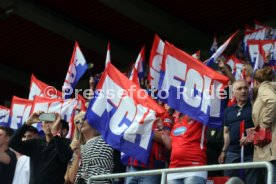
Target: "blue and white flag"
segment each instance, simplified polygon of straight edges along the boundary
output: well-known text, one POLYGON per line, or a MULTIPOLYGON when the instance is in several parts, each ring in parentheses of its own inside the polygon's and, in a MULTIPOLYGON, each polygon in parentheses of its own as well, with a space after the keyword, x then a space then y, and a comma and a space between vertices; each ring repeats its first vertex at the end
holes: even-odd
POLYGON ((213 127, 221 127, 224 108, 225 107, 224 100, 226 98, 226 94, 222 95, 221 91, 228 85, 228 78, 223 75, 216 72, 191 56, 185 52, 166 42, 163 55, 163 59, 161 68, 161 72, 158 90, 158 98, 176 110, 206 125, 213 127))
POLYGON ((9 127, 10 109, 3 106, 0 106, 0 126, 9 127))
POLYGON ((248 51, 248 40, 265 40, 267 36, 268 29, 270 28, 267 27, 263 27, 265 28, 255 29, 250 31, 246 31, 244 34, 243 43, 243 49, 246 54, 248 51))
POLYGON ((68 71, 63 86, 64 99, 68 99, 72 95, 77 83, 84 74, 88 68, 88 66, 85 59, 77 42, 75 42, 74 50, 72 55, 68 71))
POLYGON ((138 84, 139 84, 139 79, 140 79, 141 81, 144 78, 145 74, 144 69, 145 53, 145 45, 141 50, 137 58, 134 66, 131 72, 129 79, 137 83, 138 84), (138 79, 138 76, 140 78, 138 79))
POLYGON ((208 60, 206 64, 208 66, 212 66, 213 64, 217 59, 217 58, 221 56, 221 55, 227 47, 233 38, 239 31, 237 31, 229 37, 217 50, 208 60))
POLYGON ((164 113, 164 109, 158 105, 155 101, 150 98, 147 93, 136 84, 131 81, 123 74, 119 71, 109 62, 97 86, 95 93, 95 98, 91 101, 87 110, 86 116, 91 126, 99 131, 106 142, 114 148, 130 156, 134 157, 138 160, 144 163, 147 163, 151 148, 151 144, 153 133, 152 127, 157 115, 164 113))
POLYGON ((214 39, 212 45, 210 49, 210 55, 212 55, 217 51, 218 47, 218 45, 216 36, 215 34, 214 39))
POLYGON ((262 68, 264 64, 264 59, 262 55, 259 53, 261 52, 259 52, 256 58, 255 64, 254 65, 253 72, 254 74, 257 70, 262 68))

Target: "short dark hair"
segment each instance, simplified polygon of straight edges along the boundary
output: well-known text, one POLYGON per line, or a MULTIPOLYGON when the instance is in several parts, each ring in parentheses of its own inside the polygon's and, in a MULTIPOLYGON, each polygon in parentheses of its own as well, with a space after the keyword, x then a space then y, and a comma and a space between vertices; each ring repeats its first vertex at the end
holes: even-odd
POLYGON ((69 127, 68 122, 62 119, 61 118, 60 122, 62 125, 62 129, 67 129, 65 130, 69 131, 69 127))
POLYGON ((6 135, 10 137, 13 135, 14 131, 14 130, 9 127, 0 126, 0 129, 4 131, 5 131, 6 135))
POLYGON ((33 133, 38 134, 38 132, 37 128, 36 128, 33 126, 28 126, 26 131, 32 132, 33 133))
POLYGON ((273 70, 271 66, 266 66, 256 71, 253 77, 256 80, 261 83, 265 81, 269 81, 270 82, 274 80, 275 79, 275 75, 273 70))

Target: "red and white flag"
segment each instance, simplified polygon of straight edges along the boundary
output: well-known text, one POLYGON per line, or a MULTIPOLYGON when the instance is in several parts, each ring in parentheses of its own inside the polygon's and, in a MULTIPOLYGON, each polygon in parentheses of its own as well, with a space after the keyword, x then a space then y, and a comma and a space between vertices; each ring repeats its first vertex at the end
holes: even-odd
POLYGON ((38 96, 47 98, 52 99, 58 98, 62 98, 62 92, 56 90, 56 88, 45 83, 36 78, 34 74, 32 74, 31 79, 30 87, 29 98, 27 99, 32 100, 34 99, 34 96, 38 96))
POLYGON ((130 156, 132 156, 143 163, 147 163, 149 154, 151 149, 150 148, 153 133, 152 126, 158 114, 160 116, 164 114, 164 109, 160 106, 142 89, 138 85, 131 81, 110 63, 109 62, 97 86, 95 98, 91 101, 87 110, 86 117, 89 121, 90 125, 99 131, 106 142, 114 148, 130 156))
POLYGON ((266 28, 270 27, 262 23, 255 19, 254 21, 255 23, 255 29, 258 29, 266 28))
POLYGON ((10 109, 6 107, 2 106, 0 106, 0 126, 4 126, 5 127, 9 126, 9 119, 10 109))
POLYGON ((162 62, 163 55, 164 49, 164 43, 156 34, 154 40, 153 45, 151 51, 149 65, 149 72, 148 79, 150 83, 151 87, 158 88, 158 84, 160 77, 160 73, 162 62))
POLYGON ((192 55, 195 59, 200 60, 200 50, 197 51, 192 55))
POLYGON ((15 129, 17 129, 21 127, 25 121, 27 121, 30 115, 31 110, 32 106, 33 100, 30 100, 21 98, 14 96, 13 96, 11 105, 10 116, 11 117, 10 128, 15 129))
POLYGON ((233 55, 231 55, 228 60, 227 63, 231 68, 232 69, 232 73, 236 80, 238 80, 242 78, 243 64, 243 62, 241 61, 233 55))
POLYGON ((144 45, 140 52, 137 58, 134 66, 130 75, 129 79, 131 80, 137 84, 139 84, 139 78, 142 79, 143 79, 144 75, 144 69, 145 53, 145 47, 144 45))
POLYGON ((80 101, 76 99, 49 99, 41 97, 35 96, 35 98, 34 98, 31 110, 31 113, 39 111, 42 111, 46 113, 53 113, 55 112, 60 114, 62 119, 69 123, 69 131, 67 136, 70 137, 74 136, 73 135, 74 126, 74 122, 73 122, 75 114, 77 113, 76 109, 79 108, 81 101, 80 101))

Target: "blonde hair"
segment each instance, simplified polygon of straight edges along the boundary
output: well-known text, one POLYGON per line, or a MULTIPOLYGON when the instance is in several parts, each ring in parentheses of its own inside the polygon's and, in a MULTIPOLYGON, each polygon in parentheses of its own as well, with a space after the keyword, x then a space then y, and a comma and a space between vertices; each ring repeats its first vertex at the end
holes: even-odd
POLYGON ((78 138, 77 139, 77 134, 79 134, 80 135, 79 140, 81 145, 84 144, 86 143, 84 142, 86 142, 84 137, 82 133, 80 131, 76 126, 76 122, 79 121, 83 121, 86 112, 82 111, 81 112, 77 114, 74 118, 74 123, 75 127, 74 134, 71 145, 69 146, 72 146, 73 140, 77 140, 78 138))
POLYGON ((250 76, 251 77, 253 73, 253 69, 251 65, 249 64, 244 64, 243 67, 244 68, 246 72, 246 76, 250 76))
POLYGON ((84 111, 82 111, 78 113, 74 118, 74 124, 78 121, 82 121, 84 119, 85 115, 86 112, 84 111))

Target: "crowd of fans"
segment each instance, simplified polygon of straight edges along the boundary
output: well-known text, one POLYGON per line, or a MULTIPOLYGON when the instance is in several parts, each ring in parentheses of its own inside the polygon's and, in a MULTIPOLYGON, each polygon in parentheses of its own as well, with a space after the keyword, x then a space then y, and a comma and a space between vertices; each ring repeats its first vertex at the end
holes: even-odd
MULTIPOLYGON (((124 172, 132 172, 152 169, 173 168, 204 165, 261 161, 271 161, 276 174, 276 86, 274 68, 266 66, 254 72, 250 64, 244 60, 245 79, 235 80, 232 74, 231 68, 220 58, 215 69, 229 78, 233 88, 233 95, 235 100, 229 99, 228 105, 225 109, 222 128, 210 128, 182 113, 176 111, 165 104, 161 103, 167 111, 165 115, 156 119, 153 126, 154 134, 148 164, 142 163, 131 156, 125 164, 120 163, 120 153, 105 142, 98 131, 92 127, 85 118, 85 112, 81 112, 74 118, 75 128, 74 137, 70 140, 65 138, 69 128, 68 123, 61 119, 60 114, 56 113, 54 121, 43 121, 42 126, 45 136, 40 138, 37 130, 31 125, 40 121, 38 117, 44 112, 36 112, 32 114, 22 127, 15 132, 7 127, 0 127, 0 184, 7 184, 64 184, 81 184, 88 183, 88 179, 92 176, 124 172), (262 133, 272 137, 271 141, 258 139, 254 142, 254 137, 262 133), (241 123, 243 123, 245 131, 241 132, 241 123), (254 80, 250 80, 252 75, 254 80)), ((172 184, 184 183, 201 184, 206 183, 209 176, 224 176, 233 177, 241 183, 265 183, 265 170, 257 169, 241 169, 210 172, 205 171, 178 173, 171 173, 167 175, 167 183, 172 184)), ((138 176, 117 180, 106 179, 93 181, 93 183, 124 183, 128 184, 147 183, 160 183, 161 175, 152 176, 138 176)), ((92 77, 89 81, 91 88, 94 88, 94 81, 92 77)), ((273 180, 276 184, 276 175, 273 180)))

